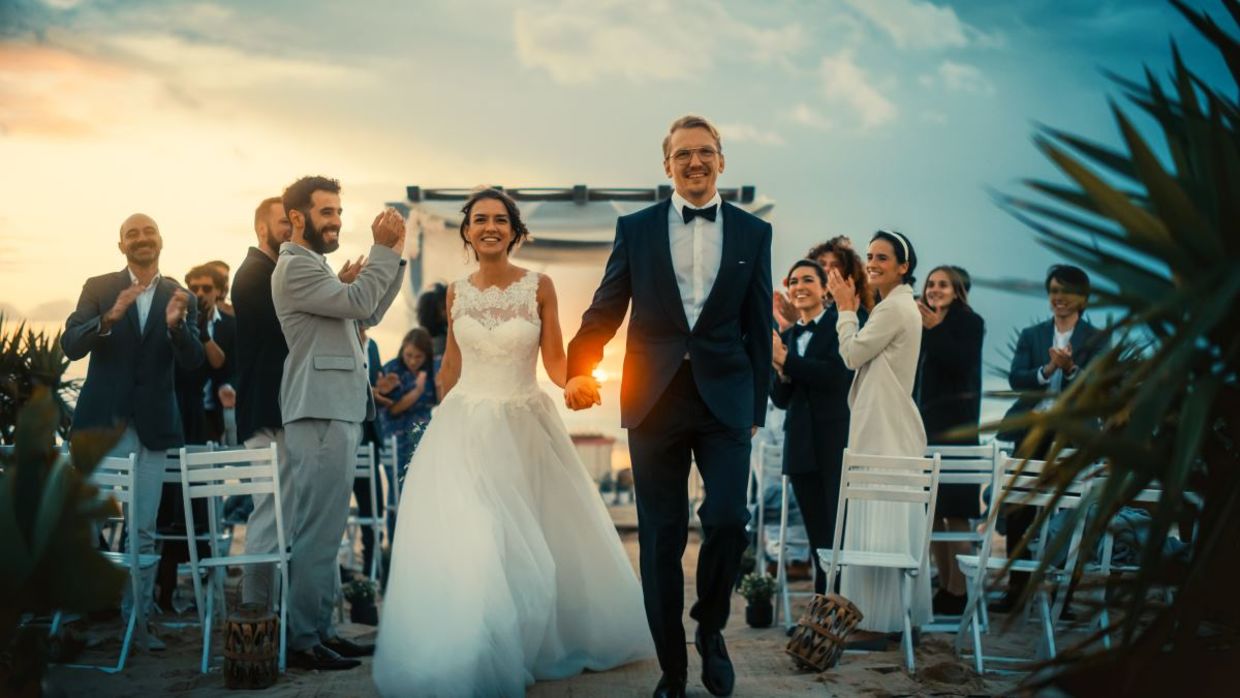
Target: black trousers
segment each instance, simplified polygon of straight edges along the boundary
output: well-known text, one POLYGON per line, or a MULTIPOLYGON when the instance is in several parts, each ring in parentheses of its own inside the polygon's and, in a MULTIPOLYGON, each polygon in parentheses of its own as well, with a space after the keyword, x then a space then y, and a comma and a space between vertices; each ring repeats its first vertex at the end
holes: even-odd
POLYGON ((826 594, 826 571, 821 567, 817 549, 832 547, 837 513, 840 482, 840 474, 837 470, 832 477, 820 471, 815 471, 810 473, 790 474, 789 478, 808 536, 811 549, 811 558, 816 572, 815 579, 815 593, 826 594))
POLYGON ((749 516, 745 501, 750 449, 749 428, 733 428, 720 423, 701 399, 686 361, 643 422, 628 432, 638 512, 641 578, 647 618, 662 670, 670 676, 684 678, 687 673, 686 639, 682 619, 684 603, 684 578, 682 558, 688 539, 688 479, 691 463, 695 461, 703 479, 705 494, 697 513, 703 527, 696 574, 697 601, 689 612, 704 633, 719 631, 726 625, 732 593, 747 540, 745 529, 749 516))

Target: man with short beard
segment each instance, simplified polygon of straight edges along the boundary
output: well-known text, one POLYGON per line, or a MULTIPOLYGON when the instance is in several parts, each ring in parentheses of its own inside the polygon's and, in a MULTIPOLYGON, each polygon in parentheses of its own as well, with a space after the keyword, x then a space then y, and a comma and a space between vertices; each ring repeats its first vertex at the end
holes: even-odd
POLYGON ((346 524, 362 421, 376 416, 365 355, 358 338, 358 325, 376 326, 399 291, 405 230, 403 218, 392 208, 378 214, 372 224, 373 242, 368 262, 337 276, 323 256, 338 248, 342 214, 338 181, 321 177, 303 177, 288 187, 281 198, 292 229, 292 240, 282 244, 271 281, 273 305, 289 349, 282 376, 279 400, 289 462, 298 507, 292 549, 288 637, 289 665, 322 670, 348 669, 360 665, 355 657, 373 654, 373 646, 361 646, 337 636, 331 620, 339 577, 336 556, 346 524))
MULTIPOLYGON (((174 366, 192 370, 204 362, 204 348, 199 340, 196 304, 189 302, 189 294, 174 280, 160 275, 158 265, 163 240, 155 220, 143 214, 133 214, 121 224, 118 247, 127 259, 126 269, 86 280, 75 311, 67 319, 60 346, 71 361, 90 356, 86 379, 81 389, 73 416, 73 433, 93 429, 123 428, 120 438, 108 455, 119 457, 137 456, 136 485, 132 504, 127 513, 127 524, 137 528, 140 555, 155 553, 155 523, 161 497, 167 449, 184 446, 184 436, 174 388, 174 366)), ((153 650, 163 649, 163 644, 149 630, 146 619, 152 599, 154 571, 151 567, 140 572, 137 632, 138 646, 153 650)), ((134 607, 129 584, 122 603, 125 615, 134 607)))

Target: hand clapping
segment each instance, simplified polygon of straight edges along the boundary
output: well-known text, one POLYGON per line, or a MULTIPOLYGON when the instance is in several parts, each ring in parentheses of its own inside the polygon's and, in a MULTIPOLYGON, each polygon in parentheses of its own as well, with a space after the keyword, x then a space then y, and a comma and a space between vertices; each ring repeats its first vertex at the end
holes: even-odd
POLYGON ((851 282, 844 279, 837 269, 833 268, 828 271, 828 290, 834 300, 839 311, 856 311, 860 305, 855 288, 851 282))
POLYGON ((185 318, 188 310, 188 305, 189 293, 182 289, 178 289, 169 300, 166 309, 166 323, 169 328, 175 328, 181 325, 185 318))
POLYGON ((358 277, 366 262, 366 256, 360 256, 354 263, 347 260, 338 273, 338 277, 341 282, 345 284, 350 284, 358 277))
POLYGON ((788 353, 787 347, 776 332, 772 331, 772 362, 775 368, 781 372, 788 353))
POLYGON ((921 315, 922 322, 924 329, 933 329, 942 323, 947 313, 947 307, 936 309, 930 308, 922 298, 916 305, 921 315))
POLYGON ((395 209, 389 207, 376 216, 372 224, 373 239, 375 244, 390 248, 399 253, 403 252, 406 230, 404 217, 395 209))

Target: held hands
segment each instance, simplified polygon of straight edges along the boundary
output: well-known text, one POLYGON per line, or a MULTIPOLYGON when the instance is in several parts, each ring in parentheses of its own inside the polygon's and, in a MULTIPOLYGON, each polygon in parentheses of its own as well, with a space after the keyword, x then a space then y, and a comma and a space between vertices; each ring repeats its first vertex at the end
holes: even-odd
POLYGON ((587 409, 596 405, 601 405, 601 400, 598 382, 592 376, 581 375, 572 377, 565 385, 564 392, 566 406, 575 411, 587 409))
POLYGON ((166 323, 169 329, 174 329, 180 326, 183 322, 187 314, 189 298, 189 293, 182 289, 178 289, 169 300, 166 309, 166 323))
POLYGON ((345 284, 351 284, 358 276, 366 263, 366 256, 360 256, 355 262, 344 261, 345 263, 338 272, 338 277, 341 282, 345 284))
POLYGON ((373 239, 375 244, 388 247, 399 253, 403 252, 406 230, 404 217, 395 209, 389 207, 376 216, 372 224, 373 239))
POLYGON ((832 268, 828 272, 828 290, 834 300, 839 311, 856 311, 860 305, 854 285, 843 278, 837 269, 832 268))
POLYGON ((947 308, 933 309, 928 306, 923 299, 916 304, 921 316, 923 328, 928 329, 933 329, 943 322, 947 312, 947 308))

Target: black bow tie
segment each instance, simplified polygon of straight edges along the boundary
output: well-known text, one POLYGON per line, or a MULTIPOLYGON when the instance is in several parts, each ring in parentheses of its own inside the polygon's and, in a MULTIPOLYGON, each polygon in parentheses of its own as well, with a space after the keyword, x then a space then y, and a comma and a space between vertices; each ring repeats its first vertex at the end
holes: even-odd
POLYGON ((798 324, 794 326, 794 335, 799 336, 803 333, 807 332, 811 333, 815 330, 817 323, 817 319, 804 324, 798 324))
POLYGON ((713 223, 716 219, 717 209, 717 205, 712 205, 705 208, 697 209, 685 205, 682 211, 683 219, 685 224, 690 223, 695 217, 700 216, 713 223))

